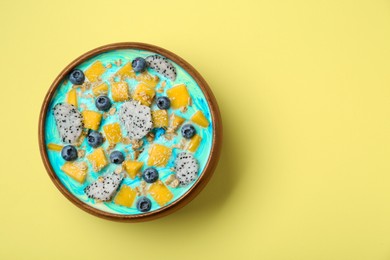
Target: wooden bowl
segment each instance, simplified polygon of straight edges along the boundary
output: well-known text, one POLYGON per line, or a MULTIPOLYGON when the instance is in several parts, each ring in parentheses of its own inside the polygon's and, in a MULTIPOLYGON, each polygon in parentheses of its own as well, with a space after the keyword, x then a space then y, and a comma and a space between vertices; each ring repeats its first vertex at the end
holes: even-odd
POLYGON ((137 222, 151 220, 168 215, 181 208, 187 204, 198 195, 200 191, 204 188, 210 179, 217 165, 221 151, 222 137, 222 124, 219 109, 215 98, 207 83, 199 73, 187 62, 175 54, 162 48, 148 44, 133 42, 124 42, 111 44, 99 47, 88 52, 79 57, 69 64, 56 78, 50 87, 43 102, 39 119, 39 146, 42 159, 49 176, 56 186, 62 193, 62 194, 78 207, 91 214, 105 219, 124 222, 137 222), (186 193, 170 204, 150 212, 133 215, 124 215, 106 212, 95 208, 81 201, 70 192, 63 185, 54 171, 48 158, 45 142, 45 123, 49 105, 60 83, 71 71, 75 67, 88 59, 104 52, 119 49, 138 49, 155 52, 175 62, 190 74, 197 83, 203 92, 210 108, 213 125, 213 140, 209 158, 203 171, 192 187, 189 188, 186 193))

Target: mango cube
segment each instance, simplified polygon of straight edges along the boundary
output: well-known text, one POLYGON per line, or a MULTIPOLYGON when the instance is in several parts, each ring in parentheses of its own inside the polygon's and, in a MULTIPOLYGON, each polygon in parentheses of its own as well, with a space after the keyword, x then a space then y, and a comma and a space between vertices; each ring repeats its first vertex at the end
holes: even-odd
POLYGON ((107 83, 104 82, 100 84, 95 87, 92 88, 92 92, 95 97, 101 95, 107 95, 108 91, 108 87, 107 83))
POLYGON ((170 118, 170 127, 172 130, 176 130, 177 129, 182 125, 185 120, 185 119, 173 113, 170 118))
POLYGON ((103 126, 103 128, 106 138, 110 144, 116 144, 122 141, 122 135, 120 125, 119 123, 114 123, 103 126))
POLYGON ((125 170, 132 179, 134 179, 140 171, 144 163, 143 162, 127 160, 128 161, 125 161, 123 165, 125 170))
POLYGON ((82 112, 82 113, 84 125, 85 128, 94 130, 98 130, 101 122, 102 116, 102 114, 98 112, 90 110, 86 110, 82 112))
POLYGON ((172 153, 172 149, 167 147, 163 145, 158 144, 154 144, 150 149, 148 155, 149 153, 149 157, 147 163, 148 166, 159 166, 163 167, 167 164, 172 153))
POLYGON ((121 82, 112 82, 111 85, 111 91, 112 99, 116 102, 122 102, 128 100, 129 100, 130 97, 128 84, 124 81, 119 81, 121 82))
POLYGON ((63 146, 61 145, 56 144, 52 143, 49 143, 47 146, 48 149, 54 151, 58 151, 58 152, 62 151, 63 146))
POLYGON ((136 75, 134 71, 133 70, 131 62, 128 62, 121 68, 116 72, 116 75, 120 77, 121 79, 130 78, 135 78, 136 75))
POLYGON ((106 69, 103 64, 99 61, 95 61, 84 73, 90 82, 94 82, 99 80, 102 74, 104 73, 106 69))
POLYGON ((191 138, 187 146, 187 150, 189 150, 191 152, 195 152, 197 150, 202 139, 199 135, 196 134, 196 135, 191 138))
POLYGON ((170 201, 172 200, 173 196, 172 192, 165 186, 163 182, 159 181, 156 182, 152 184, 151 184, 148 190, 149 193, 153 198, 160 206, 164 206, 165 205, 170 201))
POLYGON ((191 100, 191 98, 187 89, 186 85, 182 84, 179 84, 167 90, 167 94, 170 99, 171 103, 171 107, 174 109, 176 109, 187 106, 190 104, 191 100))
POLYGON ((150 106, 152 102, 155 95, 155 90, 151 87, 143 83, 140 83, 135 89, 133 93, 133 99, 141 102, 141 104, 146 106, 150 106))
POLYGON ((70 177, 82 184, 85 181, 87 174, 88 167, 86 163, 84 162, 65 162, 65 163, 61 168, 61 170, 67 174, 70 177))
POLYGON ((191 121, 197 124, 202 127, 208 127, 209 123, 202 111, 198 110, 191 118, 191 121))
POLYGON ((153 89, 154 89, 160 80, 158 76, 154 76, 145 71, 137 76, 137 80, 143 83, 153 89))
POLYGON ((74 105, 76 108, 78 105, 77 98, 77 94, 76 89, 72 89, 68 92, 67 99, 67 103, 74 105))
POLYGON ((91 164, 93 169, 93 171, 97 172, 104 168, 104 167, 108 165, 108 161, 105 154, 105 153, 102 147, 95 149, 91 154, 87 155, 87 158, 91 164))
POLYGON ((155 128, 163 127, 167 127, 168 125, 168 114, 166 110, 156 110, 152 111, 152 118, 153 124, 155 128))
POLYGON ((114 201, 115 204, 127 207, 131 207, 132 206, 137 195, 136 191, 130 187, 126 185, 122 185, 121 189, 120 189, 115 198, 114 201))

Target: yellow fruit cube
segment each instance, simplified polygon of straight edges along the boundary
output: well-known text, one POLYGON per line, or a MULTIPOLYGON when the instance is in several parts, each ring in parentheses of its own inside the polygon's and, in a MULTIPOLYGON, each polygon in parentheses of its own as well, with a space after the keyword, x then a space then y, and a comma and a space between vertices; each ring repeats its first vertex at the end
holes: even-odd
POLYGON ((133 189, 130 187, 126 185, 122 185, 121 189, 120 189, 115 198, 114 201, 115 204, 127 207, 131 207, 132 206, 137 195, 137 192, 133 189))
POLYGON ((102 147, 95 149, 91 154, 87 155, 87 158, 91 164, 93 169, 93 171, 97 172, 104 168, 104 167, 108 165, 108 161, 105 154, 105 153, 102 147))
POLYGON ((191 100, 191 98, 187 89, 186 85, 182 84, 179 84, 167 90, 167 94, 170 99, 171 103, 171 107, 174 109, 176 109, 187 106, 190 104, 191 100))
POLYGON ((68 92, 67 99, 67 103, 74 105, 76 108, 78 105, 77 98, 77 94, 76 89, 72 89, 68 92))
POLYGON ((106 69, 103 64, 99 61, 95 61, 84 73, 90 82, 94 82, 99 80, 101 75, 105 72, 106 69))
POLYGON ((202 111, 198 110, 191 118, 191 121, 199 125, 200 126, 204 127, 208 127, 209 123, 202 111))
POLYGON ((141 104, 146 106, 150 106, 152 102, 155 95, 155 90, 147 85, 143 83, 140 83, 135 89, 133 93, 133 99, 141 102, 141 104))
POLYGON ((188 144, 187 149, 188 150, 191 152, 195 152, 197 150, 202 139, 199 135, 196 134, 196 135, 191 138, 188 144))
POLYGON ((142 162, 128 160, 126 161, 125 161, 123 165, 125 170, 132 179, 134 179, 140 171, 144 163, 142 162))
POLYGON ((148 190, 149 193, 153 198, 160 206, 164 206, 165 205, 170 201, 172 200, 173 196, 172 192, 165 186, 163 182, 159 181, 156 182, 152 184, 151 184, 148 190))
POLYGON ((149 153, 149 157, 147 162, 148 166, 159 166, 163 167, 167 164, 170 157, 172 153, 172 149, 167 147, 163 145, 158 144, 154 144, 150 149, 148 155, 149 153))
POLYGON ((170 127, 172 130, 176 130, 177 129, 182 125, 185 120, 185 119, 181 117, 176 115, 177 114, 172 113, 171 117, 170 118, 170 127))
POLYGON ((102 114, 98 112, 90 110, 86 110, 82 112, 82 113, 84 125, 85 128, 94 130, 98 130, 101 122, 102 116, 102 114))
POLYGON ((103 126, 103 128, 106 138, 110 144, 116 144, 122 141, 122 135, 120 125, 119 123, 114 123, 103 126))
POLYGON ((137 76, 137 80, 143 83, 153 89, 154 89, 160 80, 158 76, 154 76, 145 71, 137 76))
POLYGON ((112 99, 116 102, 120 102, 124 101, 129 100, 130 97, 129 92, 129 88, 127 83, 123 81, 119 81, 121 82, 112 82, 111 85, 111 91, 112 99))
POLYGON ((92 88, 92 92, 95 97, 101 95, 107 95, 108 91, 108 87, 107 83, 104 82, 100 84, 95 87, 92 88))
POLYGON ((88 167, 86 163, 84 162, 65 162, 65 163, 61 168, 61 170, 67 174, 67 175, 80 183, 84 183, 85 179, 86 179, 88 167))
POLYGON ((54 151, 62 151, 63 146, 61 145, 56 144, 52 143, 49 143, 47 146, 48 149, 54 151))
POLYGON ((121 68, 116 72, 116 75, 120 77, 121 79, 130 78, 135 78, 135 72, 133 70, 131 62, 128 62, 121 68))
POLYGON ((155 128, 163 127, 167 127, 168 125, 168 114, 166 110, 156 110, 152 111, 152 118, 153 124, 155 128))

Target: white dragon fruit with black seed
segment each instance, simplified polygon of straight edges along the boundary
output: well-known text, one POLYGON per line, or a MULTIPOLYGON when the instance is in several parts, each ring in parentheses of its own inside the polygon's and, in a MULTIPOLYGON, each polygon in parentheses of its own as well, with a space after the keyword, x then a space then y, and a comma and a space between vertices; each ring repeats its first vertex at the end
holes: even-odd
POLYGON ((172 80, 173 81, 175 80, 177 75, 176 70, 172 63, 166 58, 158 55, 151 55, 145 58, 149 68, 153 69, 158 73, 159 73, 172 80))
POLYGON ((128 135, 131 139, 135 139, 137 140, 142 138, 146 135, 151 131, 153 126, 150 108, 139 103, 135 101, 129 101, 124 103, 120 109, 119 114, 119 119, 126 129, 128 133, 128 135))
POLYGON ((73 144, 77 142, 82 133, 83 129, 83 122, 81 114, 75 106, 67 103, 58 103, 53 109, 53 111, 57 127, 62 141, 65 143, 73 144))
POLYGON ((104 176, 99 177, 98 179, 89 185, 84 189, 84 191, 88 197, 94 199, 102 201, 109 201, 111 200, 118 189, 120 184, 123 179, 123 175, 121 174, 111 173, 113 174, 108 174, 104 176))
POLYGON ((191 153, 183 152, 181 152, 177 157, 175 161, 175 165, 174 167, 176 172, 176 176, 182 186, 187 185, 196 179, 198 174, 199 166, 197 161, 191 153))

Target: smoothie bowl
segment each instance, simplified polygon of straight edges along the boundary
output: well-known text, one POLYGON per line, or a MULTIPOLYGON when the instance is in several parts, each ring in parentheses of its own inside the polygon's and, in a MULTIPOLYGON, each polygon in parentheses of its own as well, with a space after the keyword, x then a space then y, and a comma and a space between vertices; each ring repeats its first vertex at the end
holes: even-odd
POLYGON ((219 159, 222 137, 221 119, 216 101, 206 82, 194 68, 175 54, 156 46, 140 43, 118 43, 100 47, 81 56, 66 67, 54 81, 45 98, 41 111, 39 122, 39 145, 44 164, 50 177, 59 190, 72 202, 83 210, 100 217, 112 220, 133 222, 149 220, 169 214, 187 204, 201 191, 211 177, 219 159))

